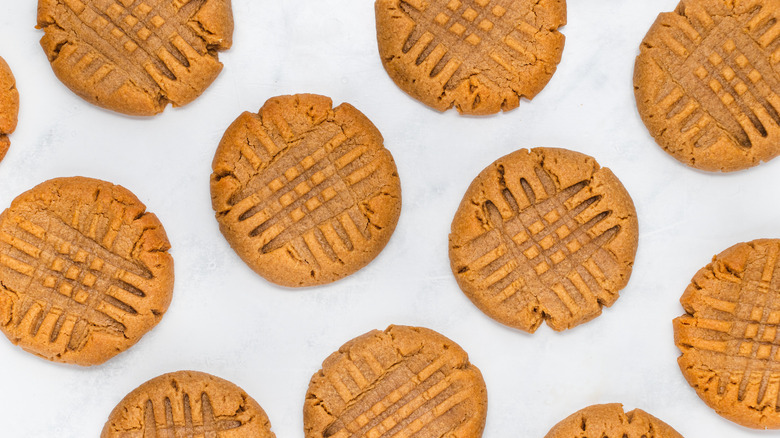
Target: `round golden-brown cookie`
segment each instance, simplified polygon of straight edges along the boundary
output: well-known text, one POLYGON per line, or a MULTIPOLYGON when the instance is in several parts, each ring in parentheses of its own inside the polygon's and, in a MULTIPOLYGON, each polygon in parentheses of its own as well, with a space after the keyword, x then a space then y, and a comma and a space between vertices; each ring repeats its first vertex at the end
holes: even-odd
POLYGON ((635 66, 634 85, 637 104, 643 121, 660 146, 681 162, 702 170, 727 172, 747 168, 769 160, 780 154, 780 40, 775 22, 780 19, 780 0, 749 0, 730 2, 719 0, 682 0, 674 12, 661 13, 644 38, 635 66))
POLYGON ((516 108, 521 97, 531 99, 539 93, 550 80, 560 62, 565 38, 557 29, 566 24, 566 1, 560 0, 375 0, 378 46, 382 62, 389 75, 401 89, 427 105, 440 111, 455 107, 460 113, 478 115, 491 114, 516 108))
POLYGON ((557 424, 546 434, 544 438, 577 438, 582 437, 605 438, 683 438, 680 434, 667 424, 651 415, 639 409, 635 409, 626 413, 620 403, 611 404, 593 405, 578 411, 557 424))
POLYGON ((189 437, 251 438, 275 438, 267 415, 258 403, 233 383, 206 373, 191 371, 179 371, 159 376, 141 385, 126 396, 112 411, 101 433, 101 438, 189 437))
POLYGON ((354 273, 375 258, 387 243, 398 221, 401 205, 401 189, 396 167, 390 152, 383 147, 383 138, 373 124, 358 110, 345 103, 333 109, 330 97, 302 94, 293 96, 282 96, 269 99, 256 115, 245 111, 227 130, 214 156, 211 183, 212 201, 220 229, 232 247, 249 266, 266 279, 280 285, 295 287, 329 283, 354 273))
POLYGON ((145 206, 128 189, 102 181, 80 177, 51 179, 18 196, 0 216, 0 328, 11 341, 28 351, 49 360, 88 366, 102 363, 133 345, 160 321, 171 300, 173 285, 173 260, 167 251, 170 247, 165 231, 155 215, 145 212, 145 206))
POLYGON ((530 150, 519 150, 497 160, 480 173, 468 189, 453 220, 449 243, 451 268, 461 289, 487 315, 504 324, 533 333, 544 320, 555 330, 564 330, 588 321, 601 313, 602 307, 612 305, 630 277, 638 240, 638 228, 635 208, 629 195, 616 176, 608 168, 601 168, 592 157, 565 149, 538 148, 530 150))
POLYGON ((780 339, 777 334, 780 323, 780 276, 774 275, 779 268, 780 239, 763 239, 735 245, 715 256, 712 262, 697 272, 680 300, 687 314, 674 320, 675 342, 682 353, 678 360, 682 373, 703 401, 723 417, 746 427, 780 429, 780 339))
POLYGON ((0 160, 1 162, 8 150, 10 143, 8 136, 15 130, 17 123, 19 107, 19 95, 16 86, 15 79, 8 65, 2 57, 0 57, 0 160))
POLYGON ((75 93, 93 104, 125 114, 147 116, 162 112, 168 103, 182 107, 195 99, 215 80, 223 66, 218 60, 218 51, 229 49, 232 43, 233 22, 231 0, 38 0, 38 27, 45 31, 41 44, 58 78, 75 93))
POLYGON ((391 325, 383 332, 375 330, 349 341, 323 362, 322 369, 311 378, 304 406, 304 428, 306 438, 321 438, 414 436, 418 438, 479 438, 482 434, 486 420, 487 398, 485 385, 479 369, 469 363, 467 354, 456 344, 440 334, 429 329, 391 325))

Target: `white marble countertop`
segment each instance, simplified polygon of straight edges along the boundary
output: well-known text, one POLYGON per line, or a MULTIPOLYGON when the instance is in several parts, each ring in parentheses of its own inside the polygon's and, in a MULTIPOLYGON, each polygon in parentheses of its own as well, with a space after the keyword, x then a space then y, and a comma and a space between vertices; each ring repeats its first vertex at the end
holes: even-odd
POLYGON ((678 300, 693 274, 715 254, 737 242, 780 235, 780 159, 747 171, 724 175, 703 173, 683 166, 657 147, 641 122, 633 103, 632 72, 640 41, 658 13, 675 8, 677 0, 570 0, 564 59, 548 87, 533 100, 506 114, 481 118, 436 113, 398 90, 383 70, 376 49, 373 4, 371 0, 233 0, 236 28, 233 48, 219 57, 226 67, 214 84, 194 103, 149 119, 128 118, 91 106, 71 93, 55 78, 38 43, 43 32, 35 29, 36 1, 1 0, 0 52, 15 72, 23 106, 9 154, 0 165, 0 208, 5 208, 16 195, 51 177, 81 175, 103 179, 129 187, 161 219, 172 243, 177 275, 173 301, 163 321, 134 347, 99 367, 83 368, 50 363, 25 353, 0 336, 0 368, 3 378, 0 400, 0 435, 11 437, 97 437, 112 407, 133 388, 159 374, 185 368, 205 371, 240 384, 267 412, 278 438, 303 437, 302 407, 308 382, 324 358, 353 336, 394 323, 432 327, 459 343, 484 374, 490 398, 485 437, 542 437, 553 424, 588 404, 614 402, 641 408, 671 424, 686 437, 748 437, 761 435, 722 419, 700 401, 678 370, 671 320, 683 312, 678 300), (217 144, 228 124, 244 110, 257 110, 268 97, 299 92, 326 94, 338 102, 350 102, 375 122, 396 160, 403 185, 403 210, 397 230, 383 254, 354 276, 327 286, 297 291, 272 286, 241 263, 217 229, 209 197, 210 164, 217 144), (532 336, 505 327, 484 316, 459 290, 448 266, 447 243, 450 221, 468 184, 489 162, 518 148, 540 146, 565 147, 589 154, 616 173, 632 195, 638 210, 641 236, 633 277, 616 304, 595 320, 562 334, 543 326, 532 336))

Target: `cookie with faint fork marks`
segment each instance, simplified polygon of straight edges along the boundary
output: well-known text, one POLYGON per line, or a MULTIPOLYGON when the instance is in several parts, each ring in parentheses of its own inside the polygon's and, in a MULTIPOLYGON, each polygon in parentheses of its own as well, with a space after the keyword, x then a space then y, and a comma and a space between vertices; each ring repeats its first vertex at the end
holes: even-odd
POLYGON ((145 211, 145 207, 128 189, 102 181, 79 177, 53 179, 43 183, 17 197, 0 216, 0 328, 11 341, 30 352, 50 360, 88 366, 102 363, 133 345, 160 321, 170 302, 173 286, 173 260, 167 251, 170 247, 165 231, 156 216, 145 211))
POLYGON ((16 128, 19 109, 19 95, 16 86, 15 79, 8 65, 2 57, 0 57, 0 161, 2 161, 10 146, 10 141, 8 137, 16 128))
POLYGON ((565 38, 557 29, 566 24, 566 1, 560 0, 375 0, 378 46, 382 62, 389 75, 401 89, 427 105, 440 111, 455 107, 460 113, 476 115, 492 114, 517 108, 522 97, 531 99, 539 93, 550 80, 560 62, 565 38))
POLYGON ((603 306, 611 306, 628 282, 637 248, 638 230, 635 208, 625 188, 609 169, 600 167, 592 157, 564 149, 537 148, 516 151, 496 161, 480 173, 468 189, 453 220, 449 243, 451 268, 461 289, 487 315, 506 325, 533 333, 544 320, 555 330, 564 330, 585 322, 599 315, 603 306))
POLYGON ((162 112, 169 103, 176 107, 186 105, 203 93, 219 74, 223 66, 218 59, 218 52, 229 48, 232 43, 233 22, 231 0, 38 0, 38 27, 45 31, 41 44, 57 77, 76 94, 95 105, 129 115, 149 116, 162 112))
POLYGON ((745 0, 733 2, 718 0, 682 0, 674 12, 661 13, 644 39, 635 65, 634 84, 637 105, 643 121, 658 144, 676 159, 688 165, 702 170, 727 172, 747 168, 769 160, 780 154, 780 0, 745 0))
POLYGON ((629 412, 624 412, 623 406, 618 403, 610 404, 592 405, 575 413, 558 423, 546 434, 545 438, 601 437, 610 438, 684 438, 668 424, 640 409, 635 409, 629 412))
POLYGON ((234 438, 275 438, 267 415, 258 403, 232 382, 204 373, 193 371, 179 371, 159 376, 141 385, 126 396, 112 411, 101 433, 101 438, 153 438, 176 437, 234 438))
POLYGON ((421 438, 479 438, 484 428, 487 408, 487 397, 485 384, 479 369, 469 362, 467 354, 461 347, 437 332, 424 328, 400 326, 390 326, 384 331, 373 330, 348 342, 324 361, 321 370, 313 375, 309 385, 304 406, 304 430, 306 438, 412 437, 421 438))
POLYGON ((697 272, 680 300, 687 314, 674 320, 675 342, 682 353, 678 360, 682 373, 703 401, 722 416, 743 426, 760 429, 780 429, 780 338, 777 333, 780 326, 780 275, 776 275, 780 262, 780 239, 761 239, 732 246, 714 257, 712 262, 697 272))
POLYGON ((211 179, 212 202, 222 233, 241 258, 262 277, 281 285, 295 287, 329 283, 354 273, 375 258, 387 243, 397 223, 401 206, 400 182, 392 155, 384 148, 382 135, 363 114, 347 103, 334 108, 330 99, 323 96, 302 94, 270 98, 256 115, 246 111, 228 128, 215 154, 211 179))

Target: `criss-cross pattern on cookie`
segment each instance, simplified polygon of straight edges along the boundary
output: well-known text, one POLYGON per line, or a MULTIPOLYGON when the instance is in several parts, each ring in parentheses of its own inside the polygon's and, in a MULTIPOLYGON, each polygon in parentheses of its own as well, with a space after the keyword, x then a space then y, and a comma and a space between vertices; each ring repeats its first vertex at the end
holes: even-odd
POLYGON ((184 105, 197 97, 216 78, 222 67, 217 58, 217 51, 230 47, 232 19, 229 1, 211 0, 70 0, 42 1, 39 10, 39 25, 46 33, 41 42, 59 78, 77 93, 96 104, 118 111, 138 115, 152 115, 162 111, 167 104, 184 105))
POLYGON ((612 294, 603 285, 617 273, 618 265, 614 255, 604 248, 620 231, 620 224, 604 230, 601 224, 612 214, 612 210, 599 210, 600 195, 583 198, 581 194, 588 184, 586 180, 559 190, 551 176, 544 169, 536 168, 536 176, 546 192, 537 195, 524 177, 520 182, 527 201, 519 202, 518 197, 507 188, 502 191, 503 199, 484 201, 483 208, 489 230, 467 243, 466 248, 483 248, 471 262, 460 268, 461 273, 469 271, 476 272, 474 283, 487 294, 484 299, 492 305, 522 307, 552 299, 563 305, 564 312, 558 312, 546 305, 538 310, 562 321, 580 319, 582 315, 597 312, 601 304, 612 302, 612 294), (500 212, 495 202, 508 206, 511 215, 507 217, 500 212))
POLYGON ((665 50, 654 50, 655 61, 669 79, 658 98, 661 113, 665 115, 667 124, 680 135, 681 140, 698 148, 708 148, 724 138, 736 148, 752 148, 756 142, 780 130, 780 26, 778 10, 758 4, 749 12, 739 15, 717 17, 705 7, 695 2, 687 2, 685 17, 677 17, 670 26, 664 28, 652 39, 665 50))
POLYGON ((450 81, 457 71, 462 68, 466 71, 471 71, 487 60, 515 76, 519 73, 515 63, 518 58, 527 64, 536 62, 536 57, 528 45, 540 30, 521 18, 527 8, 515 0, 458 0, 423 2, 419 0, 403 0, 400 4, 403 11, 415 22, 415 26, 408 36, 401 51, 408 56, 412 55, 416 57, 416 64, 420 65, 427 60, 433 60, 430 76, 446 76, 442 83, 450 81))
POLYGON ((780 407, 780 338, 777 333, 780 328, 780 300, 778 296, 779 285, 776 274, 780 244, 776 240, 766 244, 755 244, 749 254, 743 273, 733 272, 728 266, 728 262, 715 261, 710 268, 713 277, 712 284, 694 291, 695 299, 702 304, 696 306, 695 314, 682 317, 677 329, 684 333, 684 344, 694 348, 702 362, 699 366, 714 373, 717 379, 717 396, 723 396, 731 384, 736 386, 738 400, 762 406, 780 407))
POLYGON ((372 227, 368 217, 359 207, 360 203, 375 195, 379 187, 370 178, 379 168, 386 158, 357 142, 354 136, 347 135, 334 122, 323 122, 301 136, 295 136, 285 120, 278 118, 273 121, 274 130, 270 135, 262 129, 251 133, 249 142, 241 146, 242 166, 251 166, 254 174, 230 201, 239 221, 248 232, 248 237, 264 242, 259 252, 266 254, 289 245, 297 256, 316 266, 319 260, 339 261, 341 255, 353 251, 357 242, 372 240, 372 227), (316 140, 323 137, 331 139, 323 144, 316 140))
POLYGON ((77 351, 84 347, 92 330, 108 331, 121 338, 125 332, 127 320, 136 315, 146 296, 145 290, 152 277, 151 272, 139 262, 127 259, 112 247, 120 231, 121 221, 117 218, 106 227, 99 222, 108 220, 100 215, 93 215, 87 234, 79 230, 79 214, 74 215, 74 223, 67 223, 55 215, 49 214, 44 223, 39 215, 30 219, 20 215, 11 217, 0 230, 0 269, 7 270, 3 275, 4 285, 18 296, 11 323, 25 336, 40 339, 44 342, 65 346, 70 350, 77 351), (105 228, 99 236, 98 228, 105 228))

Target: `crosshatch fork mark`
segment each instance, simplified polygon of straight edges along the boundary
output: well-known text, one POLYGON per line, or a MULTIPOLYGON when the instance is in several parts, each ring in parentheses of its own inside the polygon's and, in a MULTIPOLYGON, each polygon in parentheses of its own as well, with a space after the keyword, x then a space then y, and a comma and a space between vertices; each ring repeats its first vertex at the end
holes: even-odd
POLYGON ((431 69, 429 73, 431 77, 444 76, 441 82, 453 87, 453 80, 458 70, 470 71, 483 61, 489 61, 515 75, 518 73, 512 58, 519 58, 528 65, 536 62, 536 56, 527 49, 526 42, 532 39, 539 30, 527 22, 517 18, 520 14, 511 14, 507 12, 518 7, 517 2, 513 0, 451 0, 443 6, 441 1, 436 1, 425 4, 419 0, 405 0, 400 3, 401 10, 414 21, 415 26, 408 36, 402 48, 403 54, 416 56, 415 64, 419 66, 426 62, 431 69))
POLYGON ((477 280, 489 293, 489 299, 499 303, 514 299, 526 304, 532 299, 530 290, 541 290, 562 303, 572 316, 607 300, 609 294, 602 285, 620 269, 615 256, 604 248, 621 230, 620 224, 599 232, 594 231, 613 213, 609 210, 593 213, 602 197, 598 195, 587 198, 568 208, 587 186, 588 181, 582 181, 558 191, 552 178, 544 169, 536 168, 536 175, 545 190, 539 197, 525 178, 520 181, 528 206, 521 210, 516 196, 508 188, 503 190, 503 201, 510 209, 511 215, 504 218, 494 202, 486 201, 482 206, 490 230, 470 241, 466 246, 489 248, 485 253, 478 256, 461 271, 477 271, 477 280))
POLYGON ((681 25, 681 30, 668 29, 661 40, 666 49, 656 63, 667 68, 666 74, 676 81, 668 85, 658 101, 669 120, 686 140, 701 148, 710 147, 720 139, 722 129, 737 147, 750 148, 754 146, 754 139, 765 138, 780 127, 780 80, 772 64, 772 59, 780 60, 780 34, 776 18, 762 6, 757 6, 753 11, 738 17, 727 17, 716 21, 702 10, 691 14, 697 19, 681 25), (766 52, 773 52, 767 60, 766 52))
POLYGON ((123 70, 148 91, 158 91, 164 79, 176 80, 178 71, 191 67, 188 60, 207 56, 205 42, 191 29, 183 25, 194 16, 206 0, 173 1, 157 0, 63 0, 70 14, 68 21, 85 47, 81 48, 72 60, 73 68, 88 76, 91 80, 104 86, 109 84, 102 80, 109 77, 115 68, 123 70), (104 57, 109 63, 100 60, 97 55, 104 57))
POLYGON ((118 436, 125 438, 203 437, 208 438, 220 438, 224 432, 240 428, 243 424, 232 416, 215 416, 211 400, 207 393, 203 392, 200 396, 201 418, 193 418, 191 401, 189 395, 185 393, 182 398, 182 410, 184 415, 183 419, 174 419, 172 400, 166 396, 162 402, 165 413, 164 422, 160 422, 155 414, 155 403, 149 398, 145 404, 144 409, 144 430, 126 431, 118 436))
POLYGON ((472 396, 468 379, 458 373, 456 366, 456 357, 448 352, 436 358, 427 358, 417 355, 409 357, 385 370, 377 362, 373 368, 380 367, 379 371, 365 377, 383 376, 379 381, 365 379, 356 367, 345 376, 331 375, 331 386, 347 404, 345 411, 325 429, 323 436, 330 438, 346 438, 356 436, 390 437, 395 436, 410 436, 436 421, 472 396))
MULTIPOLYGON (((780 247, 775 241, 762 249, 751 252, 743 275, 716 274, 717 289, 703 289, 696 292, 705 305, 693 316, 685 316, 681 319, 684 330, 701 330, 685 341, 701 352, 717 360, 714 365, 718 380, 718 395, 724 395, 730 383, 738 382, 738 399, 745 402, 752 386, 757 384, 756 399, 747 401, 761 405, 763 401, 770 403, 776 410, 780 409, 780 403, 778 399, 764 401, 770 386, 778 387, 780 375, 780 338, 777 333, 780 328, 780 302, 776 298, 777 282, 775 272, 777 268, 780 247), (761 375, 760 381, 753 380, 755 375, 761 375)), ((719 269, 717 263, 713 269, 719 269)))
POLYGON ((66 344, 68 349, 77 351, 85 346, 91 326, 102 327, 121 337, 126 329, 125 321, 137 313, 137 309, 146 295, 144 289, 146 282, 152 278, 151 272, 143 265, 126 259, 113 252, 113 245, 118 235, 116 227, 108 226, 103 236, 97 236, 97 220, 102 216, 94 215, 87 235, 55 216, 48 214, 46 229, 20 216, 10 218, 11 225, 0 231, 0 244, 8 248, 0 257, 0 266, 10 269, 19 275, 7 278, 7 287, 28 291, 20 296, 19 309, 11 323, 26 330, 32 337, 40 336, 42 329, 50 343, 66 344), (71 338, 63 340, 59 339, 63 333, 71 338))
MULTIPOLYGON (((383 157, 345 134, 331 123, 325 123, 316 127, 303 138, 288 141, 296 144, 287 153, 271 162, 270 158, 278 153, 277 146, 265 140, 258 148, 242 148, 241 153, 255 169, 267 163, 267 169, 251 178, 246 187, 231 203, 235 211, 239 212, 238 221, 248 225, 250 238, 260 239, 265 243, 260 250, 263 255, 290 245, 310 257, 315 251, 334 261, 339 259, 338 254, 355 250, 355 238, 372 240, 372 228, 368 217, 358 206, 375 195, 377 188, 371 178, 382 164, 383 157), (331 138, 324 145, 306 138, 331 138)), ((316 261, 316 257, 305 258, 316 261)))

